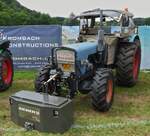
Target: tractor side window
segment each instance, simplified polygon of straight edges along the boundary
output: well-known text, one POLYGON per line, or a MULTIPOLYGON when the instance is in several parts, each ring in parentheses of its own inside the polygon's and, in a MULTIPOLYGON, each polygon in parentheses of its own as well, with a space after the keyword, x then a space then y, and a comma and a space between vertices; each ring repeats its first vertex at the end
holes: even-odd
POLYGON ((88 25, 88 27, 91 27, 91 19, 87 19, 88 25))
POLYGON ((94 28, 95 24, 95 18, 91 18, 91 26, 89 27, 94 28))
POLYGON ((100 25, 100 18, 98 17, 99 18, 95 18, 95 27, 99 27, 100 25))
POLYGON ((80 22, 80 29, 82 30, 83 29, 84 30, 88 25, 88 23, 86 19, 81 19, 80 22))

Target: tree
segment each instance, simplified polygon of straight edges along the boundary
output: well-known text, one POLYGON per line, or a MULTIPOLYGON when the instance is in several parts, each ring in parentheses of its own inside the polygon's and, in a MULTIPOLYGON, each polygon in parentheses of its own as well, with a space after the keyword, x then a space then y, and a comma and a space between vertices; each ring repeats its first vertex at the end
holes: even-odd
MULTIPOLYGON (((20 3, 15 0, 0 0, 0 25, 6 25, 4 26, 11 25, 43 25, 41 24, 48 25, 52 24, 63 25, 68 25, 72 26, 75 25, 79 25, 79 21, 75 19, 75 15, 72 11, 70 14, 68 18, 60 17, 49 17, 51 16, 47 14, 43 14, 39 12, 26 8, 20 4, 20 3)), ((138 25, 150 25, 150 18, 139 18, 135 19, 135 24, 138 25)))
POLYGON ((150 17, 148 18, 146 18, 145 21, 145 25, 150 25, 150 17))

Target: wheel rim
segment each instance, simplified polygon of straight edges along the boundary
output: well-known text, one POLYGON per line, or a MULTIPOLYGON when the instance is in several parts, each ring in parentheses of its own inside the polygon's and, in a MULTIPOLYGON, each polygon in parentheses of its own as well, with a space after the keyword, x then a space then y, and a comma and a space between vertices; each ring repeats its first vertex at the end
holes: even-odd
POLYGON ((4 62, 2 64, 2 77, 5 84, 9 84, 11 82, 12 76, 12 68, 11 61, 8 59, 4 60, 4 62))
POLYGON ((140 49, 138 48, 134 56, 133 67, 133 76, 136 81, 138 77, 139 66, 140 62, 140 49))
POLYGON ((108 80, 107 87, 106 101, 108 103, 110 103, 112 99, 113 91, 113 81, 112 80, 108 80))

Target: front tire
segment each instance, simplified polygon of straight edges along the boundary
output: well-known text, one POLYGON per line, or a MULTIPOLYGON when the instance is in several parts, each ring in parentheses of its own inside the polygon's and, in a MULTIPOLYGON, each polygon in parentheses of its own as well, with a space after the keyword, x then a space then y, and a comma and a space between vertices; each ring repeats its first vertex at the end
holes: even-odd
MULTIPOLYGON (((44 85, 43 87, 43 83, 47 81, 49 79, 50 75, 50 71, 52 68, 52 66, 48 64, 48 65, 43 66, 40 70, 35 80, 35 91, 38 92, 45 92, 46 91, 44 85)), ((46 89, 48 89, 48 93, 51 93, 49 94, 53 93, 54 89, 55 86, 51 84, 48 84, 48 88, 46 89)))
POLYGON ((113 101, 114 91, 114 80, 112 71, 109 69, 103 68, 105 69, 100 69, 97 71, 96 72, 94 79, 93 77, 92 90, 91 94, 92 98, 92 104, 95 109, 102 112, 105 112, 109 110, 111 106, 113 101))
POLYGON ((1 55, 0 53, 0 91, 4 91, 8 89, 12 84, 13 78, 13 63, 12 56, 9 50, 5 50, 1 55))

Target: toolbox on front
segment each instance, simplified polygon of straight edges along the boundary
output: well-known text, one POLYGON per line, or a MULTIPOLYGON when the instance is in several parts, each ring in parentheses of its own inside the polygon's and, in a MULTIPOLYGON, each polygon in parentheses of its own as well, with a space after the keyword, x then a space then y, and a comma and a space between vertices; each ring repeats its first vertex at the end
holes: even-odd
POLYGON ((28 91, 20 91, 11 96, 10 99, 11 117, 12 121, 19 125, 24 127, 29 130, 35 129, 40 131, 45 132, 62 133, 69 129, 73 123, 73 107, 72 102, 70 99, 61 97, 53 96, 48 95, 48 94, 32 92, 28 91))

